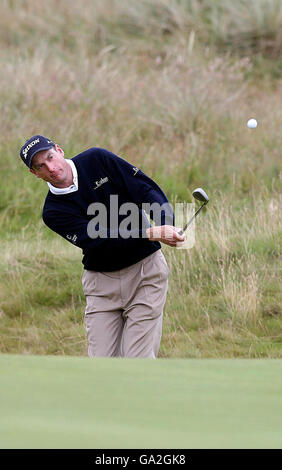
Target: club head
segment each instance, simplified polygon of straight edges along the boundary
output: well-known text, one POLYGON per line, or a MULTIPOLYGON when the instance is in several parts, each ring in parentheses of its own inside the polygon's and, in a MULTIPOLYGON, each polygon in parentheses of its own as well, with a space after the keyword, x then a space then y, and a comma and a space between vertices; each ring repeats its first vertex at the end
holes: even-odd
POLYGON ((205 203, 208 203, 209 199, 209 198, 205 191, 201 188, 198 188, 194 190, 192 194, 194 198, 205 203))

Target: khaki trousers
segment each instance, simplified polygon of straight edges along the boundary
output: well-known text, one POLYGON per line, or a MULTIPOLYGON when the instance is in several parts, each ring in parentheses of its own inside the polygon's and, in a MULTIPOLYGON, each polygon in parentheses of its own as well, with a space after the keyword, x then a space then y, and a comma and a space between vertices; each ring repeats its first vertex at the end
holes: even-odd
POLYGON ((88 341, 88 353, 90 357, 98 356, 107 357, 112 356, 152 358, 156 358, 158 353, 161 339, 163 310, 166 299, 169 270, 163 254, 159 250, 137 263, 120 271, 108 272, 98 272, 85 270, 82 279, 83 290, 86 297, 85 322, 88 341))

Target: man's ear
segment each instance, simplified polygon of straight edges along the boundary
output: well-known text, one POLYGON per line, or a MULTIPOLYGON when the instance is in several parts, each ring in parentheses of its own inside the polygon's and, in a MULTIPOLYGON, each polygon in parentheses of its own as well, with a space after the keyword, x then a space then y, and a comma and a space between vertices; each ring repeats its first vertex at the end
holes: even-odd
POLYGON ((64 158, 64 152, 62 148, 57 144, 56 144, 55 148, 57 152, 59 152, 64 158))

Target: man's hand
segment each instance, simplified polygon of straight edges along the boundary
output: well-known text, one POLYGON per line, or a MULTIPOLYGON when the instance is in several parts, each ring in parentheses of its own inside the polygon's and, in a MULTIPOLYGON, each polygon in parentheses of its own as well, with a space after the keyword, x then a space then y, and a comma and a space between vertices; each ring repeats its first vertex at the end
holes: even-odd
POLYGON ((176 247, 177 243, 185 241, 185 235, 179 235, 178 231, 181 229, 176 228, 173 226, 168 225, 164 225, 162 226, 156 226, 148 228, 146 231, 149 240, 154 241, 159 241, 172 247, 176 247))

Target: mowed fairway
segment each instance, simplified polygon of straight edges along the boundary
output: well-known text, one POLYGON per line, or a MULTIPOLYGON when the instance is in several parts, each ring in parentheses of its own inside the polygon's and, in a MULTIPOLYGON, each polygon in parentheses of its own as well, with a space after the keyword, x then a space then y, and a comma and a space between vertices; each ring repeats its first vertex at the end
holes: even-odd
POLYGON ((139 359, 90 359, 85 357, 0 355, 0 448, 88 448, 98 449, 157 448, 179 449, 208 448, 282 448, 282 360, 212 360, 160 359, 156 361, 139 359))

